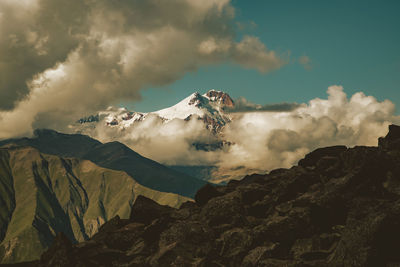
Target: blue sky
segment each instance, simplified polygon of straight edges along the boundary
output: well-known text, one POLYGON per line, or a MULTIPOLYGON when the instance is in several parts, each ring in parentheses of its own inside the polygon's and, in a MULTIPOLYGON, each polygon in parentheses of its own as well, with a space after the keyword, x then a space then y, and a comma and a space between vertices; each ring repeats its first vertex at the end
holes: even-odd
POLYGON ((247 34, 257 36, 269 48, 282 54, 290 53, 290 63, 278 70, 265 74, 228 63, 203 67, 195 72, 187 73, 183 78, 168 86, 160 88, 150 88, 143 91, 143 99, 139 102, 122 104, 135 110, 146 112, 170 106, 195 91, 204 92, 212 88, 219 89, 227 92, 234 98, 242 96, 253 102, 261 104, 284 102, 306 102, 316 97, 325 97, 328 85, 342 85, 348 95, 361 90, 368 95, 373 95, 380 100, 389 99, 396 104, 398 114, 400 109, 400 55, 399 51, 400 35, 400 1, 291 1, 233 0, 233 5, 236 9, 236 21, 246 25, 245 29, 237 31, 237 40, 247 34), (307 70, 296 61, 302 56, 308 56, 311 61, 311 69, 307 70), (252 26, 253 21, 256 26, 252 26))

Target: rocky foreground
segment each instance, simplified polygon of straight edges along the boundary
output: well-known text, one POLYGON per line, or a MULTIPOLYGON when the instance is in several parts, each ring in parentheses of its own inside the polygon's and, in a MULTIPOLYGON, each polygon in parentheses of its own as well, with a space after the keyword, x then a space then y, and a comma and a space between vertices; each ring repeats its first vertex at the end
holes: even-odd
POLYGON ((178 209, 162 206, 144 197, 139 197, 132 208, 130 219, 114 218, 102 226, 90 240, 79 244, 72 244, 63 234, 59 234, 50 249, 42 255, 40 261, 30 265, 43 266, 321 266, 400 266, 400 127, 392 125, 386 138, 380 138, 378 147, 363 147, 347 148, 343 146, 328 147, 315 150, 290 169, 277 169, 266 175, 250 175, 239 181, 231 181, 227 186, 219 187, 206 186, 198 191, 195 202, 186 202, 178 209))

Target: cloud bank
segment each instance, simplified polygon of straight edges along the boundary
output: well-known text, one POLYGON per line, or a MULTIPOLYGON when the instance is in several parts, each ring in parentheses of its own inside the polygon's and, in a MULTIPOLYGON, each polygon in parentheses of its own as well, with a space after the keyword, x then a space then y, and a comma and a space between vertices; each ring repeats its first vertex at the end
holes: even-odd
POLYGON ((235 113, 232 122, 227 125, 221 134, 221 139, 231 142, 232 146, 225 146, 222 150, 208 151, 198 151, 191 145, 195 142, 215 143, 218 139, 206 130, 202 121, 194 119, 187 122, 177 119, 165 124, 155 116, 148 120, 135 124, 121 131, 105 126, 92 130, 89 134, 104 141, 119 140, 127 144, 133 149, 145 156, 169 165, 216 165, 227 174, 233 170, 239 177, 249 172, 250 168, 253 172, 262 172, 281 167, 289 167, 293 165, 307 153, 319 147, 341 144, 349 146, 362 145, 377 145, 377 138, 386 134, 388 125, 392 123, 400 123, 400 116, 395 116, 395 105, 389 100, 379 101, 372 96, 367 96, 361 92, 356 93, 350 97, 346 95, 341 86, 330 86, 327 91, 328 97, 324 99, 316 98, 304 104, 298 105, 293 109, 276 109, 268 112, 255 110, 251 112, 235 113), (239 167, 244 167, 238 172, 239 167))
POLYGON ((263 73, 280 68, 288 61, 269 49, 255 36, 246 36, 240 41, 235 41, 234 22, 235 11, 229 0, 179 0, 165 1, 149 0, 145 1, 127 0, 67 0, 1 0, 0 8, 0 138, 29 134, 35 127, 45 127, 63 130, 66 125, 77 118, 121 101, 140 100, 140 90, 149 86, 160 86, 172 83, 188 72, 193 71, 204 65, 230 61, 247 68, 255 69, 263 73))

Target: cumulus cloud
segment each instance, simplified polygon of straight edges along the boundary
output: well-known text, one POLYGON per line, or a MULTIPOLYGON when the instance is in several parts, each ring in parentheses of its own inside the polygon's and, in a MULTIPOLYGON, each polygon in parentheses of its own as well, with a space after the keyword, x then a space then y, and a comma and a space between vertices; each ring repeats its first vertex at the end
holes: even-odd
POLYGON ((395 105, 388 100, 379 101, 372 96, 367 96, 361 92, 356 93, 350 97, 346 95, 341 86, 330 86, 327 92, 329 96, 325 99, 316 98, 308 102, 286 110, 279 108, 269 112, 252 110, 252 112, 232 113, 232 122, 226 125, 218 139, 205 129, 203 122, 194 118, 189 121, 177 120, 165 123, 155 116, 149 119, 120 131, 107 125, 88 133, 104 141, 119 140, 127 144, 133 149, 145 156, 169 165, 211 165, 218 166, 221 174, 238 178, 250 172, 262 172, 281 167, 289 167, 293 165, 307 153, 319 147, 341 144, 348 146, 363 145, 377 145, 377 138, 386 134, 388 125, 392 123, 400 123, 400 116, 395 116, 395 105), (219 150, 205 152, 196 150, 192 144, 196 142, 214 143, 220 140, 230 141, 231 145, 219 150))
POLYGON ((224 136, 235 144, 226 156, 218 164, 225 167, 245 166, 265 171, 280 167, 288 167, 294 164, 307 153, 319 147, 341 144, 349 146, 362 145, 377 145, 377 138, 386 134, 388 125, 392 123, 400 123, 400 117, 395 115, 395 106, 391 101, 387 100, 381 102, 372 96, 367 96, 363 93, 359 92, 348 98, 341 86, 332 86, 328 88, 328 99, 322 99, 316 98, 291 111, 283 112, 259 112, 245 113, 239 118, 233 121, 224 131, 224 136))
POLYGON ((235 11, 229 0, 218 0, 128 1, 34 0, 15 1, 2 0, 0 7, 0 138, 26 134, 36 127, 48 127, 60 130, 72 120, 123 100, 136 100, 140 98, 139 90, 151 86, 160 86, 168 84, 203 65, 229 61, 264 72, 279 68, 287 62, 273 51, 267 49, 256 37, 248 36, 236 43, 233 22, 235 11))

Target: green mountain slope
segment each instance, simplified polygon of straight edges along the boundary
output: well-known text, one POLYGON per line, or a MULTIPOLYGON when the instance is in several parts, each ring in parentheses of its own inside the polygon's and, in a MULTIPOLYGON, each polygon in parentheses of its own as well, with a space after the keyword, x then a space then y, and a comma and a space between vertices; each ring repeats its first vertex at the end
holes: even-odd
POLYGON ((176 207, 189 199, 185 197, 171 193, 158 192, 141 185, 131 176, 124 172, 103 168, 87 160, 68 158, 45 154, 32 147, 2 147, 0 152, 0 258, 2 263, 36 260, 40 255, 51 243, 57 232, 64 232, 72 241, 83 241, 92 236, 104 222, 117 215, 123 218, 128 218, 130 209, 138 195, 143 195, 156 201, 161 204, 176 207))
POLYGON ((84 135, 76 134, 64 134, 51 130, 36 130, 34 138, 11 139, 0 141, 0 146, 7 144, 13 144, 34 147, 43 153, 61 156, 62 157, 70 157, 89 160, 102 167, 110 169, 124 171, 136 179, 136 181, 145 186, 163 192, 170 192, 193 198, 198 189, 207 183, 206 182, 175 170, 169 168, 156 162, 141 156, 126 146, 118 142, 112 142, 103 144, 96 140, 84 135))

